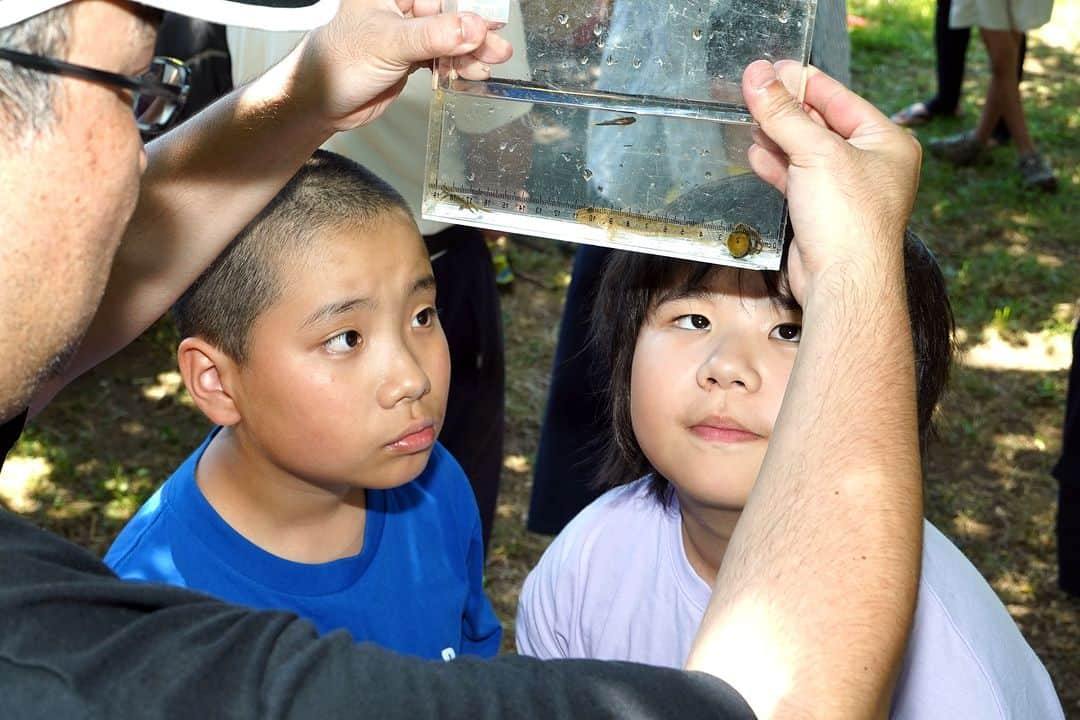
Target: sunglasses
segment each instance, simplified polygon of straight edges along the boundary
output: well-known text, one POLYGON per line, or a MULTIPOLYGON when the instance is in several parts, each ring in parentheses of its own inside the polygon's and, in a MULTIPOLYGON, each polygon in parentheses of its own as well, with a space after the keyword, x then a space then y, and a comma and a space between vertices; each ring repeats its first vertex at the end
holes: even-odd
POLYGON ((0 60, 41 72, 80 79, 119 88, 132 92, 132 107, 139 130, 146 134, 156 134, 166 130, 185 103, 190 89, 188 68, 179 60, 165 57, 155 57, 147 71, 137 76, 123 75, 65 62, 51 58, 28 54, 0 47, 0 60))

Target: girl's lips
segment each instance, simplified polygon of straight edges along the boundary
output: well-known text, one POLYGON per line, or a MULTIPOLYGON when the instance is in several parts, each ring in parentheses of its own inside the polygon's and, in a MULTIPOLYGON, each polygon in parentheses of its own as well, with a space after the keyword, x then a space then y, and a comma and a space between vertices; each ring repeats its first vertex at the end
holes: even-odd
POLYGON ((718 426, 702 424, 692 426, 690 431, 702 439, 710 442, 725 443, 735 443, 750 442, 762 438, 758 434, 739 428, 728 426, 718 426))
POLYGON ((433 423, 428 423, 415 428, 411 428, 404 434, 386 446, 391 451, 400 453, 409 454, 424 451, 432 447, 435 441, 435 429, 433 423))

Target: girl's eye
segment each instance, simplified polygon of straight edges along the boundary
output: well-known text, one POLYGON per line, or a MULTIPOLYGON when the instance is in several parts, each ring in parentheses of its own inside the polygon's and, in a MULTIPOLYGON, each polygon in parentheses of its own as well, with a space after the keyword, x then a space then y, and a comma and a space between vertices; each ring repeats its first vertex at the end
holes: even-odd
POLYGON ((435 320, 435 312, 434 308, 429 307, 422 310, 415 315, 412 323, 413 327, 426 328, 432 326, 435 320))
POLYGON ((776 326, 770 333, 770 338, 778 339, 787 342, 791 342, 798 343, 801 339, 801 324, 793 323, 787 323, 776 326))
POLYGON ((674 322, 677 327, 689 330, 705 330, 710 328, 711 324, 708 318, 699 314, 687 314, 676 318, 674 322))
POLYGON ((329 352, 334 353, 347 353, 359 346, 361 339, 360 333, 354 330, 350 330, 341 333, 325 341, 324 345, 329 352))

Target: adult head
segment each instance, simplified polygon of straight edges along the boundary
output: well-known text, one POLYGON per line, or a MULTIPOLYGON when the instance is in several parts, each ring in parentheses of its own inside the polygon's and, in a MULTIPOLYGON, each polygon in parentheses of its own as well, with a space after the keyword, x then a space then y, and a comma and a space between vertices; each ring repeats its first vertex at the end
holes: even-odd
POLYGON ((109 313, 98 316, 90 337, 52 390, 115 351, 153 321, 227 241, 194 229, 183 203, 212 205, 215 199, 198 193, 214 183, 187 175, 174 182, 170 176, 177 166, 223 176, 222 168, 208 169, 207 156, 219 157, 248 138, 244 153, 260 171, 261 186, 218 215, 247 216, 227 218, 238 229, 263 205, 302 161, 299 153, 277 153, 277 164, 257 142, 263 136, 250 128, 271 103, 288 104, 294 148, 314 147, 334 133, 375 119, 400 90, 406 74, 434 57, 455 56, 458 73, 473 80, 489 76, 489 63, 507 60, 511 48, 476 14, 439 13, 440 3, 430 0, 348 0, 336 17, 337 0, 204 0, 198 3, 164 0, 136 3, 123 0, 4 0, 0 9, 0 232, 6 240, 0 251, 0 305, 4 308, 0 332, 0 421, 12 418, 34 398, 37 407, 45 399, 41 383, 62 369, 86 331, 109 281, 109 313), (139 196, 140 175, 147 164, 131 107, 137 93, 149 89, 149 103, 136 108, 157 110, 180 94, 179 84, 129 77, 149 67, 158 19, 163 9, 180 10, 214 21, 278 29, 306 29, 334 17, 334 22, 301 44, 287 68, 266 83, 267 96, 252 97, 243 107, 253 118, 232 120, 245 130, 208 134, 229 146, 194 149, 176 141, 162 144, 153 189, 143 192, 154 201, 139 203, 152 216, 124 240, 124 259, 110 279, 110 267, 139 196), (137 281, 142 294, 135 298, 130 291, 137 281), (182 244, 201 246, 184 251, 182 244))
POLYGON ((164 9, 176 9, 219 22, 304 29, 330 20, 338 0, 281 3, 268 0, 206 0, 202 2, 150 0, 140 3, 112 0, 5 0, 0 6, 0 49, 22 54, 0 57, 0 230, 0 266, 6 269, 0 285, 0 366, 7 368, 0 378, 0 419, 7 419, 26 406, 38 386, 61 368, 78 344, 101 300, 115 252, 138 199, 139 179, 147 163, 132 107, 134 92, 115 79, 76 77, 77 68, 40 65, 43 59, 125 76, 138 76, 150 66, 158 22, 164 9))

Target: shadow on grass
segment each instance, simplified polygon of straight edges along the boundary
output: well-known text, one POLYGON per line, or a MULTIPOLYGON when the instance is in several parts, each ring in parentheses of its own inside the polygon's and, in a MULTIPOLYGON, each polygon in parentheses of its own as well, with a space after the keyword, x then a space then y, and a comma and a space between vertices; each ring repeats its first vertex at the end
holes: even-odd
POLYGON ((174 363, 175 334, 168 320, 163 320, 120 354, 69 386, 27 428, 14 450, 9 464, 17 469, 22 458, 34 458, 33 472, 26 478, 31 484, 15 508, 36 522, 101 555, 129 517, 199 443, 209 428, 209 423, 187 400, 174 363))

